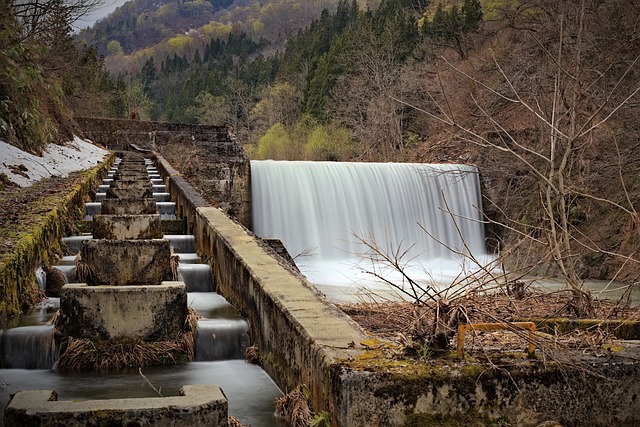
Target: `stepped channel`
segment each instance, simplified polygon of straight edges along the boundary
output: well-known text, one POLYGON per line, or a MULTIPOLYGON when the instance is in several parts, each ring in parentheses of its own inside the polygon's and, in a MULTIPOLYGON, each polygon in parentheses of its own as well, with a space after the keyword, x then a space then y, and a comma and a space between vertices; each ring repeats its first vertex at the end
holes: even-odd
MULTIPOLYGON (((124 338, 109 325, 124 324, 123 330, 144 330, 145 313, 127 309, 116 310, 123 318, 87 323, 87 312, 107 311, 105 300, 81 308, 81 317, 74 317, 85 291, 114 292, 106 298, 116 299, 116 306, 135 304, 135 290, 140 289, 142 300, 152 298, 166 286, 171 297, 184 292, 184 312, 189 307, 200 315, 194 336, 193 361, 163 366, 150 366, 142 368, 148 381, 165 396, 178 396, 182 385, 215 384, 221 387, 229 402, 229 413, 244 423, 259 426, 278 425, 274 415, 274 401, 282 393, 261 368, 244 362, 244 351, 250 343, 247 322, 215 289, 211 268, 196 255, 193 235, 163 233, 162 220, 176 220, 176 207, 165 187, 164 182, 151 160, 124 151, 98 190, 95 201, 86 204, 86 220, 92 220, 93 234, 81 234, 62 238, 69 253, 54 266, 46 266, 37 272, 39 284, 49 297, 32 311, 14 318, 0 334, 0 377, 5 382, 0 391, 0 405, 4 408, 12 394, 19 390, 49 389, 57 391, 59 401, 155 397, 159 396, 141 375, 137 366, 104 370, 82 369, 63 369, 59 367, 63 338, 84 339, 91 330, 98 335, 111 334, 114 339, 124 338), (63 307, 55 327, 51 319, 63 307)), ((157 314, 165 324, 183 326, 181 302, 175 307, 170 305, 168 311, 157 314)), ((155 319, 151 319, 151 341, 160 335, 175 336, 177 331, 166 331, 167 327, 157 328, 155 319)))

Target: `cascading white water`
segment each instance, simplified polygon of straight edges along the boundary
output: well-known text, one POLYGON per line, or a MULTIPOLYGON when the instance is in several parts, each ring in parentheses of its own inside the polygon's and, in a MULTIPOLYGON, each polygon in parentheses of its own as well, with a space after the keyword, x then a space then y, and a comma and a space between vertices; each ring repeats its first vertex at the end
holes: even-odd
POLYGON ((460 271, 464 258, 454 252, 466 252, 480 258, 485 258, 484 236, 478 173, 474 166, 382 163, 356 163, 277 161, 251 161, 253 227, 256 234, 262 237, 280 239, 292 256, 306 254, 296 260, 300 269, 313 283, 325 285, 343 285, 362 281, 362 270, 369 271, 373 268, 369 257, 363 256, 367 251, 357 237, 373 242, 387 253, 393 253, 399 248, 408 252, 403 257, 413 274, 427 274, 430 278, 457 275, 460 271))

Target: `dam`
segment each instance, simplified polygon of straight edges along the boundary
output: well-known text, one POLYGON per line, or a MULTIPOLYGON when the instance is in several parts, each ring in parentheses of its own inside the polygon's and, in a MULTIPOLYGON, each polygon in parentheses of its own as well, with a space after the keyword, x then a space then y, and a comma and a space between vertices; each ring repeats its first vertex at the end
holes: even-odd
POLYGON ((478 172, 472 165, 435 165, 421 164, 251 161, 253 230, 259 237, 280 239, 303 273, 312 283, 331 293, 332 287, 347 291, 361 286, 373 290, 387 290, 388 286, 374 276, 380 275, 391 281, 402 283, 402 274, 382 260, 381 254, 394 259, 412 279, 437 285, 452 282, 455 278, 479 268, 490 261, 485 249, 484 229, 478 172), (483 265, 473 265, 471 259, 477 260, 483 265))
MULTIPOLYGON (((516 419, 522 426, 536 426, 542 421, 557 419, 568 425, 594 420, 601 425, 615 418, 617 425, 636 425, 638 409, 638 363, 597 363, 607 381, 594 381, 577 371, 567 371, 540 358, 522 358, 520 353, 507 354, 519 363, 496 367, 469 359, 391 360, 384 356, 388 344, 363 330, 304 277, 304 256, 300 260, 302 275, 267 243, 270 232, 262 240, 254 236, 252 222, 260 220, 250 214, 249 165, 231 139, 219 129, 198 127, 96 120, 91 122, 92 138, 128 147, 131 142, 147 156, 164 180, 162 203, 166 203, 164 222, 179 218, 183 225, 179 232, 165 233, 181 259, 180 276, 190 290, 191 306, 205 317, 199 327, 206 331, 218 314, 233 331, 245 327, 250 341, 236 340, 240 348, 249 343, 259 350, 259 365, 245 365, 240 359, 192 361, 181 365, 148 368, 143 371, 152 383, 171 395, 181 385, 200 381, 220 385, 229 399, 229 413, 239 415, 263 411, 272 423, 273 398, 302 384, 308 388, 310 406, 315 413, 326 413, 332 426, 369 426, 438 425, 441 420, 477 420, 484 423, 516 419), (185 151, 196 156, 215 155, 205 166, 184 164, 185 151), (239 389, 255 389, 258 396, 245 399, 234 394, 239 389), (189 263, 209 265, 211 271, 188 271, 189 263), (212 296, 210 281, 220 298, 212 296), (198 166, 198 175, 189 168, 198 166), (570 399, 564 391, 574 391, 570 399), (580 402, 591 402, 588 408, 580 402)), ((54 369, 5 368, 0 373, 11 385, 29 377, 20 389, 58 388, 72 399, 82 399, 84 390, 105 388, 101 399, 122 397, 122 389, 145 389, 145 393, 154 394, 136 371, 125 380, 117 373, 67 373, 54 369), (69 375, 69 382, 50 380, 69 375), (120 386, 107 389, 111 380, 120 386)), ((445 188, 437 207, 449 222, 454 206, 445 188)), ((474 249, 474 230, 459 240, 450 240, 449 246, 460 253, 459 241, 474 249)), ((468 225, 478 224, 479 205, 469 213, 456 213, 456 219, 473 218, 468 225)), ((39 327, 56 309, 50 306, 45 313, 31 313, 39 327)), ((409 220, 429 228, 430 218, 421 217, 409 220)), ((334 243, 325 251, 320 245, 314 244, 331 261, 334 243)), ((279 236, 292 256, 297 256, 295 246, 287 247, 286 238, 279 236)), ((483 256, 483 249, 465 251, 464 255, 483 256)), ((101 214, 93 204, 82 215, 101 214)), ((90 240, 88 230, 85 235, 65 236, 77 240, 90 240)), ((417 248, 414 258, 426 253, 426 248, 417 248)), ((205 358, 219 357, 200 349, 205 358)), ((55 348, 47 341, 43 345, 55 353, 55 348)), ((214 334, 225 335, 223 324, 214 334)), ((299 247, 307 250, 310 242, 302 242, 299 247)), ((422 228, 412 238, 422 238, 422 228)), ((427 250, 439 246, 426 242, 427 250)), ((349 225, 349 231, 364 231, 349 225)), ((297 181, 303 172, 287 182, 297 181)), ((268 425, 254 420, 255 425, 268 425)))

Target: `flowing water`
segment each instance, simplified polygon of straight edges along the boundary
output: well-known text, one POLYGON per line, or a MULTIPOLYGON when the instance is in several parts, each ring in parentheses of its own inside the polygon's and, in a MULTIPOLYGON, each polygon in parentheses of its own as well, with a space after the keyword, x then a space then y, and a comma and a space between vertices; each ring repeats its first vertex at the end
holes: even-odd
MULTIPOLYGON (((195 361, 177 366, 151 367, 143 370, 144 375, 163 396, 177 396, 182 385, 195 384, 219 384, 229 401, 229 413, 247 424, 266 427, 282 425, 274 416, 275 400, 283 394, 265 372, 257 366, 243 362, 244 352, 250 341, 248 333, 249 325, 223 297, 214 292, 214 282, 210 266, 202 262, 195 252, 194 236, 190 235, 165 235, 176 253, 180 256, 179 277, 187 285, 189 305, 203 317, 198 323, 195 341, 195 361)), ((33 310, 9 320, 5 329, 0 331, 0 407, 5 408, 11 394, 19 390, 34 389, 56 390, 60 400, 75 400, 148 397, 158 396, 136 369, 104 372, 85 371, 77 372, 54 369, 60 348, 54 337, 53 326, 49 323, 60 306, 59 298, 49 298, 33 310)), ((76 283, 74 254, 62 258, 56 267, 63 272, 68 283, 76 283)), ((77 254, 84 240, 92 239, 91 234, 62 238, 70 253, 77 254)), ((158 202, 157 207, 162 219, 175 219, 175 202, 158 202)), ((86 219, 100 213, 100 202, 86 203, 86 219)), ((46 276, 40 267, 36 273, 40 288, 46 287, 46 276)), ((168 194, 163 191, 154 198, 165 200, 168 194)), ((108 186, 111 179, 106 179, 103 184, 108 186)), ((0 410, 0 425, 2 425, 2 414, 0 410)))
POLYGON ((214 287, 211 267, 207 264, 182 264, 182 257, 180 260, 181 265, 178 266, 178 279, 186 284, 188 292, 214 292, 214 287))
POLYGON ((376 264, 371 250, 360 241, 364 240, 387 254, 402 254, 400 261, 410 275, 421 280, 437 282, 451 280, 463 271, 474 268, 462 254, 473 256, 484 262, 491 258, 486 255, 482 220, 480 187, 476 168, 472 166, 454 165, 265 161, 251 161, 253 226, 256 234, 262 237, 280 239, 308 279, 325 290, 332 286, 353 290, 362 284, 370 289, 380 286, 372 275, 377 274, 395 280, 402 280, 397 274, 376 264))

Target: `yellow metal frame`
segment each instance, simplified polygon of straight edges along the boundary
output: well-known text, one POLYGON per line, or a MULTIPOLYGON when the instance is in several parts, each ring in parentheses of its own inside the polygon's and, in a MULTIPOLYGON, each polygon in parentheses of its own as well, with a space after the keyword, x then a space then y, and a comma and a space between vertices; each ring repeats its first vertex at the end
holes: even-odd
POLYGON ((535 351, 534 336, 536 328, 535 323, 531 322, 512 322, 508 323, 486 323, 464 324, 460 324, 458 327, 457 358, 462 360, 463 353, 465 332, 470 331, 486 331, 509 330, 516 332, 516 330, 529 330, 528 339, 528 354, 533 355, 535 351))

